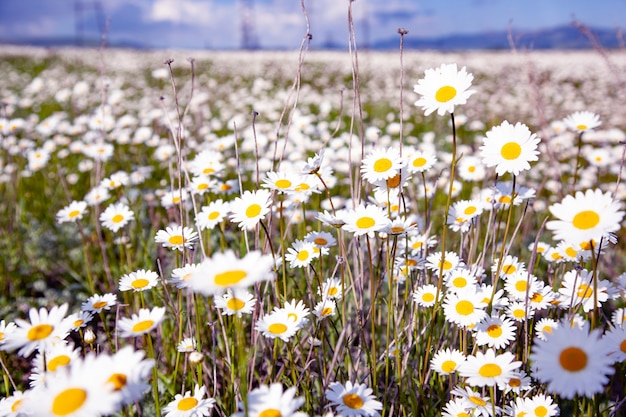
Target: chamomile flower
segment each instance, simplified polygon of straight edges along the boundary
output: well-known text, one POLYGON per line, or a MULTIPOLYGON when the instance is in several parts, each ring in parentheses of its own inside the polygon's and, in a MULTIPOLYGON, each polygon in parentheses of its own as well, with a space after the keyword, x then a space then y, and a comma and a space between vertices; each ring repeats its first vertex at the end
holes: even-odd
POLYGON ((319 319, 324 319, 335 315, 336 309, 336 303, 334 299, 327 299, 322 300, 317 303, 313 310, 313 314, 319 319))
POLYGON ((15 390, 11 395, 4 398, 0 399, 0 415, 7 417, 25 417, 30 415, 27 410, 24 410, 24 406, 26 395, 23 391, 15 390))
POLYGON ((1 320, 0 323, 0 350, 4 350, 2 346, 13 331, 15 331, 16 327, 15 323, 12 322, 6 323, 5 320, 1 320))
POLYGON ((473 75, 467 73, 465 66, 459 71, 456 64, 442 64, 439 68, 426 70, 423 79, 418 80, 418 84, 414 85, 414 91, 422 97, 414 103, 417 106, 421 106, 427 116, 437 110, 438 116, 443 116, 446 112, 453 113, 455 105, 461 105, 466 104, 467 100, 474 92, 474 90, 469 90, 473 79, 473 75))
MULTIPOLYGON (((455 387, 451 392, 451 394, 459 397, 465 401, 465 403, 471 410, 468 414, 471 416, 475 410, 478 416, 493 417, 492 414, 493 406, 489 397, 485 397, 473 390, 469 387, 465 387, 465 389, 459 387, 455 387)), ((501 410, 500 407, 495 406, 496 416, 497 416, 501 410)))
POLYGON ((341 299, 343 295, 342 284, 340 278, 328 278, 322 285, 321 289, 318 289, 318 294, 324 299, 328 298, 337 300, 341 299))
POLYGON ((238 223, 239 228, 243 229, 252 230, 266 214, 270 213, 271 199, 271 193, 267 190, 262 189, 254 192, 245 191, 242 195, 231 202, 231 211, 230 220, 234 223, 238 223))
POLYGON ((231 417, 263 417, 270 416, 293 417, 307 417, 306 413, 297 411, 305 402, 304 397, 295 397, 296 389, 294 386, 284 391, 281 383, 274 383, 270 385, 262 385, 247 393, 248 406, 246 415, 243 410, 244 408, 243 404, 239 404, 240 411, 231 417))
POLYGON ((206 175, 204 176, 214 175, 222 171, 226 167, 222 162, 222 155, 220 152, 209 150, 203 150, 193 158, 189 164, 189 170, 195 175, 206 175))
POLYGON ((202 195, 206 193, 212 189, 217 185, 217 181, 214 179, 204 175, 202 176, 197 176, 192 179, 189 185, 189 189, 193 194, 198 195, 202 195))
POLYGON ((600 119, 598 115, 592 112, 588 111, 579 111, 573 113, 566 117, 563 121, 567 128, 576 132, 584 132, 588 130, 591 130, 601 125, 600 119))
POLYGON ((285 256, 285 260, 290 262, 290 268, 303 267, 307 267, 313 259, 319 257, 320 253, 315 244, 316 243, 300 240, 296 240, 291 247, 287 249, 287 253, 285 256))
POLYGON ((491 268, 491 272, 495 275, 499 272, 499 278, 506 278, 515 276, 517 273, 522 272, 526 270, 524 263, 520 261, 516 256, 508 255, 502 260, 502 265, 503 266, 499 267, 500 262, 500 258, 497 258, 491 268))
POLYGON ((535 309, 528 303, 524 301, 516 301, 511 303, 507 306, 506 313, 508 317, 518 322, 522 322, 527 320, 533 317, 535 313, 535 309))
POLYGON ((344 221, 343 217, 346 213, 343 211, 339 211, 334 214, 324 210, 324 212, 318 213, 316 218, 323 223, 333 227, 337 228, 341 227, 346 224, 345 219, 344 221))
POLYGON ((127 291, 131 290, 135 292, 145 291, 155 287, 159 281, 159 276, 155 271, 141 269, 125 275, 121 277, 119 284, 119 291, 127 291))
POLYGON ((546 340, 553 332, 558 326, 558 322, 556 320, 549 318, 542 318, 536 322, 534 329, 535 331, 535 336, 541 340, 546 340))
POLYGON ((437 161, 437 158, 435 154, 430 152, 424 151, 416 150, 408 154, 408 162, 407 166, 410 173, 426 172, 434 166, 437 161))
POLYGON ((593 284, 593 273, 584 269, 582 270, 572 270, 565 273, 562 280, 562 285, 559 291, 559 304, 564 308, 582 306, 584 312, 590 312, 594 307, 594 299, 597 307, 601 307, 604 302, 616 295, 614 288, 609 281, 598 279, 596 285, 593 284), (594 286, 597 290, 597 293, 594 297, 594 286))
POLYGON ((369 182, 373 184, 377 181, 388 179, 398 174, 404 163, 404 162, 399 153, 396 149, 392 148, 383 149, 379 148, 372 151, 362 162, 361 169, 362 177, 369 182))
POLYGON ((324 153, 324 149, 322 149, 312 157, 308 158, 307 162, 302 168, 301 173, 308 175, 317 173, 320 169, 323 162, 324 153))
POLYGON ((81 310, 84 311, 90 312, 95 314, 99 313, 103 310, 110 310, 112 306, 117 305, 117 296, 112 293, 106 293, 102 295, 95 294, 90 297, 85 301, 81 304, 81 310))
POLYGON ((89 191, 85 196, 84 200, 87 204, 91 206, 95 206, 105 201, 110 198, 110 194, 108 189, 103 186, 96 186, 89 191))
POLYGON ((117 232, 131 221, 134 220, 134 213, 130 209, 128 205, 122 202, 110 204, 99 216, 99 219, 103 226, 112 231, 117 232))
POLYGON ((164 417, 194 417, 209 416, 211 413, 211 409, 216 401, 212 398, 205 398, 206 394, 206 387, 195 384, 193 396, 190 391, 186 391, 184 395, 176 394, 174 400, 170 402, 163 409, 164 417))
POLYGON ((505 348, 512 341, 516 339, 516 327, 512 321, 501 315, 493 315, 487 317, 475 326, 475 333, 476 343, 478 346, 482 346, 486 345, 492 348, 499 349, 505 348))
MULTIPOLYGON (((417 303, 420 307, 431 307, 435 305, 437 300, 437 287, 432 284, 424 284, 416 289, 413 294, 413 301, 417 303)), ((439 301, 443 297, 442 293, 440 291, 439 296, 439 301)))
POLYGON ((288 313, 281 309, 265 315, 258 320, 255 325, 255 330, 261 332, 264 337, 271 339, 279 338, 286 342, 288 342, 292 336, 294 336, 299 328, 295 321, 290 318, 288 313))
POLYGON ((450 399, 443 408, 442 411, 441 417, 471 417, 471 414, 469 414, 473 408, 468 405, 466 400, 462 398, 450 399))
POLYGON ((219 199, 209 203, 207 206, 203 206, 196 216, 195 221, 200 230, 208 230, 212 229, 226 218, 229 212, 230 204, 219 199))
POLYGON ((342 417, 359 417, 378 416, 381 409, 382 411, 382 403, 376 400, 372 389, 363 384, 347 381, 344 385, 339 382, 332 382, 329 387, 325 392, 326 398, 342 417))
POLYGON ((261 281, 273 279, 274 275, 272 271, 274 264, 273 258, 258 251, 253 251, 249 252, 242 258, 238 258, 233 251, 229 250, 223 253, 217 252, 210 258, 205 259, 192 273, 192 274, 186 282, 190 290, 208 296, 224 293, 228 289, 242 289, 261 281))
POLYGON ((85 212, 88 204, 84 201, 72 201, 69 205, 60 210, 56 215, 58 223, 62 223, 74 221, 81 220, 85 212))
POLYGON ((76 348, 70 343, 56 343, 43 351, 38 352, 34 358, 32 371, 29 377, 31 381, 31 387, 38 386, 45 382, 46 376, 57 371, 69 366, 80 357, 80 349, 76 348))
POLYGON ((546 228, 553 231, 555 240, 563 240, 575 243, 594 240, 599 241, 610 233, 615 232, 620 229, 620 224, 624 216, 624 211, 620 211, 621 203, 613 199, 610 192, 604 193, 599 189, 593 190, 589 189, 584 192, 579 191, 573 196, 568 195, 559 203, 555 203, 549 207, 550 212, 558 219, 547 222, 546 228))
MULTIPOLYGON (((121 403, 125 405, 133 403, 142 399, 144 394, 150 387, 147 383, 155 363, 154 359, 146 358, 144 350, 136 350, 131 346, 124 346, 113 355, 99 355, 95 360, 103 365, 104 370, 101 374, 103 377, 105 387, 109 387, 122 396, 121 403)), ((89 357, 87 357, 87 364, 89 364, 89 357)))
POLYGON ((554 403, 552 398, 543 394, 537 394, 532 397, 526 399, 526 408, 528 411, 523 415, 531 417, 551 417, 560 415, 560 411, 558 405, 554 403))
POLYGON ((431 360, 431 368, 441 375, 449 375, 457 371, 466 360, 466 356, 458 349, 445 348, 438 351, 431 360))
POLYGON ((152 310, 145 308, 139 310, 138 314, 132 314, 132 318, 121 318, 118 320, 117 327, 120 337, 134 337, 142 335, 149 332, 158 326, 164 318, 165 311, 165 307, 154 307, 152 310))
POLYGON ((621 362, 626 360, 626 328, 622 327, 613 327, 603 335, 603 340, 610 349, 610 354, 612 359, 617 363, 621 362))
POLYGON ((314 231, 308 233, 304 238, 305 241, 314 243, 318 248, 329 248, 337 245, 337 241, 333 236, 333 235, 327 232, 323 231, 314 231))
POLYGON ((29 309, 29 321, 24 320, 19 318, 15 320, 16 328, 9 333, 5 333, 5 338, 4 342, 1 346, 1 350, 12 350, 19 349, 18 354, 24 357, 29 356, 35 350, 42 351, 54 345, 66 337, 69 333, 71 325, 66 319, 68 305, 64 304, 60 306, 54 306, 49 310, 43 307, 39 309, 33 308, 29 309))
POLYGON ((505 393, 512 392, 516 394, 520 394, 521 392, 530 390, 533 386, 531 378, 522 370, 518 370, 514 372, 506 383, 499 383, 497 387, 505 393))
POLYGON ((482 320, 487 314, 485 310, 487 303, 483 301, 483 295, 472 289, 468 289, 458 293, 448 293, 444 300, 444 312, 446 320, 452 323, 465 327, 473 326, 482 320))
POLYGON ((184 266, 179 268, 175 268, 172 272, 172 277, 168 281, 169 283, 174 285, 180 289, 188 287, 187 280, 191 277, 193 273, 197 268, 199 264, 187 264, 184 266))
POLYGON ((198 234, 192 228, 177 225, 175 226, 167 226, 165 230, 159 230, 155 237, 155 241, 162 244, 163 247, 175 250, 182 251, 186 248, 188 249, 193 248, 194 242, 198 240, 198 234))
POLYGON ((183 353, 189 353, 195 351, 197 346, 197 343, 194 337, 187 337, 182 340, 182 341, 178 343, 177 347, 177 351, 183 353))
POLYGON ((460 375, 467 378, 466 381, 470 386, 494 386, 499 383, 506 383, 511 377, 514 371, 518 369, 521 365, 521 361, 515 361, 514 355, 510 352, 505 352, 501 354, 496 354, 494 350, 490 348, 485 353, 477 352, 475 356, 473 355, 468 356, 465 362, 460 366, 459 371, 460 375))
POLYGON ((284 193, 289 193, 293 192, 297 182, 298 182, 299 178, 298 174, 287 172, 274 172, 272 171, 267 173, 263 181, 262 187, 284 193))
POLYGON ((536 277, 528 272, 522 271, 506 278, 505 285, 505 289, 510 298, 517 300, 524 300, 528 297, 534 294, 540 290, 540 284, 536 277))
POLYGON ((532 361, 533 377, 542 383, 546 383, 548 391, 553 392, 564 398, 571 399, 575 396, 590 397, 603 391, 605 385, 609 380, 609 376, 614 374, 613 359, 610 355, 613 348, 601 339, 601 333, 599 329, 589 331, 588 326, 581 328, 564 323, 555 329, 546 340, 535 340, 530 359, 532 361))
POLYGON ((236 315, 240 317, 244 314, 252 314, 256 301, 253 294, 244 289, 238 289, 236 290, 229 290, 221 295, 216 295, 214 298, 214 304, 216 308, 222 311, 222 315, 236 315))
POLYGON ((442 269, 444 275, 449 273, 458 267, 464 266, 463 262, 456 253, 449 251, 443 256, 442 252, 437 252, 430 255, 426 258, 426 267, 431 270, 432 270, 438 275, 442 269))
POLYGON ((470 270, 466 268, 457 268, 447 274, 446 279, 446 286, 448 291, 453 292, 460 292, 465 291, 469 288, 470 289, 474 288, 477 283, 477 278, 474 273, 470 270))
POLYGON ((480 149, 481 156, 486 167, 495 167, 497 175, 502 175, 508 172, 517 175, 522 171, 530 170, 530 162, 538 160, 539 153, 536 148, 541 140, 531 133, 527 126, 519 122, 513 126, 508 121, 504 121, 501 125, 494 127, 486 133, 486 136, 480 149))
POLYGON ((486 176, 486 171, 484 166, 479 158, 474 156, 468 155, 464 155, 460 160, 458 166, 458 173, 460 178, 465 181, 482 181, 486 176))
POLYGON ((369 233, 378 231, 382 229, 389 223, 389 219, 382 208, 375 205, 359 205, 354 209, 343 213, 342 220, 346 223, 341 227, 346 231, 354 233, 357 236, 361 236, 369 233))
POLYGON ((304 327, 309 321, 307 317, 311 311, 306 306, 302 300, 297 300, 293 299, 290 301, 285 302, 282 308, 275 308, 274 311, 282 311, 286 312, 289 318, 294 321, 296 325, 299 329, 304 327))

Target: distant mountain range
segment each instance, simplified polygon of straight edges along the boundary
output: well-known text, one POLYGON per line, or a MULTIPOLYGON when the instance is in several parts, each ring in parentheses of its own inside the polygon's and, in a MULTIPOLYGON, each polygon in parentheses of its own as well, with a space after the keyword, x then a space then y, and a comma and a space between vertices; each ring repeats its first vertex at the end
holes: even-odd
MULTIPOLYGON (((511 49, 508 31, 492 31, 473 34, 455 34, 434 38, 417 37, 407 34, 404 39, 404 47, 408 49, 427 49, 448 51, 457 50, 488 50, 511 49)), ((567 25, 532 31, 512 30, 511 38, 516 48, 539 49, 593 49, 593 44, 589 37, 578 28, 572 25, 567 25)), ((96 47, 101 45, 98 40, 87 40, 81 45, 77 45, 75 38, 40 38, 38 39, 0 39, 0 43, 49 47, 68 46, 81 46, 96 47)), ((587 28, 595 36, 601 46, 605 48, 617 48, 624 47, 624 40, 617 30, 597 28, 587 28)), ((376 50, 386 50, 397 49, 400 39, 396 36, 383 40, 376 41, 366 46, 361 43, 361 47, 376 50)), ((135 41, 111 42, 106 46, 136 49, 153 49, 149 46, 135 41)), ((345 49, 344 45, 327 42, 320 48, 313 45, 314 49, 345 49)))
MULTIPOLYGON (((441 37, 429 38, 411 37, 410 33, 405 36, 403 44, 406 48, 413 49, 456 50, 481 49, 510 49, 512 45, 508 42, 510 37, 516 48, 541 49, 588 49, 593 48, 593 43, 580 29, 572 25, 557 27, 533 31, 511 30, 511 37, 507 31, 485 32, 474 34, 455 34, 441 37)), ((606 48, 616 48, 624 46, 624 41, 616 30, 588 28, 597 39, 599 44, 606 48)), ((387 40, 376 42, 371 49, 397 49, 399 44, 398 36, 387 40)))

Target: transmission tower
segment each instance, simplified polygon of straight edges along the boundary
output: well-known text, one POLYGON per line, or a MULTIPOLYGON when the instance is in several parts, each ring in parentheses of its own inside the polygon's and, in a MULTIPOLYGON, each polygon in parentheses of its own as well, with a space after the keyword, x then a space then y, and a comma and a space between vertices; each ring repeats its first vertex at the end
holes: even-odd
POLYGON ((241 48, 245 50, 251 50, 258 49, 259 45, 255 29, 254 19, 253 0, 240 0, 240 20, 241 48))

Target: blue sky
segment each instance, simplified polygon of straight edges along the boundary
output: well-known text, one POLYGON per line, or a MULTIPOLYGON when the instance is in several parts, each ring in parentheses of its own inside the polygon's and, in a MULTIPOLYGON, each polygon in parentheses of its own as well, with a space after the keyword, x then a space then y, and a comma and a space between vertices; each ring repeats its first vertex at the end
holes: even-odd
MULTIPOLYGON (((0 0, 0 40, 63 38, 71 39, 76 37, 78 27, 82 27, 84 39, 96 40, 104 18, 109 20, 109 39, 111 43, 131 42, 157 48, 235 48, 241 45, 240 26, 242 0, 100 0, 101 14, 94 6, 97 0, 0 0), (80 13, 75 12, 76 3, 83 5, 80 13), (81 18, 81 24, 77 26, 77 16, 81 18)), ((457 33, 470 33, 505 30, 511 25, 516 31, 529 31, 571 23, 573 17, 591 27, 614 29, 626 27, 626 0, 356 0, 351 4, 357 27, 357 38, 367 43, 398 36, 396 32, 399 27, 409 29, 409 36, 425 38, 457 33)), ((301 7, 301 0, 254 0, 253 17, 252 21, 258 43, 265 48, 297 48, 305 32, 305 22, 301 7)), ((341 45, 347 42, 347 18, 348 0, 304 0, 310 19, 314 48, 329 42, 341 45)))

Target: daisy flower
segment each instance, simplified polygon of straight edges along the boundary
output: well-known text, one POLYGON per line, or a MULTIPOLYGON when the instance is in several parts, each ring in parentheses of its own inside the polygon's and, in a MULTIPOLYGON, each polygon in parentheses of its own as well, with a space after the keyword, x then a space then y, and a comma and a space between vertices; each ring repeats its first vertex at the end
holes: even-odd
POLYGON ((212 229, 226 218, 229 212, 230 204, 219 199, 209 203, 207 206, 203 206, 196 216, 195 221, 200 230, 208 230, 212 229))
POLYGON ((448 375, 458 370, 465 361, 466 357, 460 350, 447 348, 438 351, 431 360, 431 366, 439 375, 448 375))
POLYGON ((189 185, 189 189, 193 194, 198 195, 202 195, 206 193, 217 185, 217 181, 214 179, 207 176, 195 176, 191 181, 189 185))
POLYGON ((194 337, 187 337, 182 340, 182 341, 178 343, 177 347, 177 351, 183 353, 189 353, 195 351, 197 346, 197 343, 194 337))
POLYGON ((178 189, 168 190, 162 194, 160 200, 161 206, 167 209, 171 208, 178 204, 185 203, 189 200, 189 194, 186 190, 178 189))
POLYGON ((603 303, 617 294, 610 282, 605 280, 597 280, 597 293, 594 297, 593 273, 584 269, 582 270, 573 270, 566 272, 562 279, 562 285, 559 289, 559 303, 563 308, 575 307, 582 305, 583 311, 588 312, 594 308, 594 298, 597 303, 596 306, 601 307, 603 303))
POLYGON ((119 291, 127 291, 131 290, 136 292, 145 291, 155 287, 159 281, 159 276, 155 271, 141 269, 125 275, 121 277, 119 284, 119 291))
POLYGON ((106 293, 102 295, 95 294, 90 297, 85 301, 81 304, 81 310, 97 314, 104 310, 110 310, 112 306, 117 305, 117 298, 116 294, 110 293, 106 293))
POLYGON ((258 320, 255 325, 255 330, 261 332, 263 336, 272 339, 279 338, 286 342, 296 333, 299 328, 295 321, 289 317, 289 313, 281 309, 265 315, 258 320))
POLYGON ((176 394, 174 400, 170 402, 163 409, 164 417, 192 417, 209 416, 211 413, 211 409, 216 401, 212 398, 205 398, 206 392, 206 387, 195 384, 194 393, 192 396, 191 391, 187 391, 184 395, 176 394))
POLYGON ((130 177, 127 173, 122 171, 119 171, 112 174, 107 178, 103 179, 100 184, 110 190, 116 189, 124 186, 128 185, 130 181, 130 177))
POLYGON ((343 294, 341 280, 338 278, 328 278, 322 285, 321 289, 318 287, 318 294, 324 299, 329 298, 338 300, 342 298, 343 294))
POLYGON ((535 331, 535 336, 541 340, 546 340, 553 332, 558 326, 558 322, 556 320, 549 318, 543 318, 536 322, 534 329, 535 331))
POLYGON ((469 327, 475 325, 482 320, 487 314, 485 310, 487 303, 483 301, 483 295, 472 289, 468 289, 458 293, 448 293, 445 298, 444 303, 444 314, 447 321, 465 327, 469 327))
POLYGON ((273 258, 258 251, 250 251, 242 258, 238 258, 231 249, 223 253, 218 252, 198 265, 186 282, 190 290, 207 296, 224 293, 228 289, 243 289, 258 282, 274 278, 273 270, 274 264, 273 258))
POLYGON ((105 201, 110 198, 110 194, 107 188, 102 186, 96 186, 88 192, 85 196, 84 200, 87 204, 91 206, 95 206, 105 201))
POLYGON ((613 199, 610 192, 604 193, 599 189, 592 190, 590 189, 584 192, 578 191, 573 197, 568 195, 559 203, 554 204, 549 207, 550 212, 558 219, 547 222, 546 228, 553 231, 555 240, 564 240, 568 242, 577 243, 594 240, 599 241, 607 235, 620 229, 620 225, 625 213, 620 210, 621 203, 613 199))
POLYGON ((361 168, 361 173, 363 178, 372 184, 381 180, 386 180, 397 175, 402 167, 404 162, 398 151, 393 148, 382 149, 382 147, 374 150, 362 161, 361 168))
POLYGON ((58 223, 61 223, 74 221, 81 220, 85 212, 88 204, 84 201, 72 201, 69 205, 60 210, 56 215, 58 223))
POLYGON ((320 169, 323 162, 324 153, 324 149, 322 149, 312 157, 310 157, 302 168, 301 173, 309 175, 317 173, 320 169))
MULTIPOLYGON (((149 386, 147 382, 152 373, 155 362, 153 359, 145 358, 145 352, 142 350, 136 350, 131 346, 125 346, 117 351, 114 355, 98 355, 93 362, 98 362, 103 364, 104 371, 100 374, 104 377, 104 386, 111 388, 122 396, 121 403, 125 405, 133 403, 141 400, 145 392, 149 390, 149 386)), ((86 364, 89 365, 90 356, 86 357, 86 364)))
POLYGON ((518 369, 521 365, 521 361, 514 361, 515 357, 511 352, 507 352, 497 355, 493 349, 489 348, 485 353, 477 352, 475 356, 471 355, 467 357, 465 362, 460 366, 459 371, 460 375, 467 378, 466 381, 470 386, 494 386, 499 383, 506 383, 512 376, 514 371, 518 369))
POLYGON ((174 285, 180 289, 188 287, 187 280, 191 277, 193 273, 197 268, 199 264, 187 264, 184 266, 179 268, 175 268, 172 272, 172 277, 168 281, 169 283, 174 285))
MULTIPOLYGON (((433 307, 436 303, 437 287, 432 284, 426 284, 419 287, 414 291, 413 296, 413 301, 422 307, 433 307)), ((439 293, 439 300, 441 300, 443 294, 439 293)))
POLYGON ((382 403, 376 400, 372 389, 363 384, 352 383, 351 381, 347 381, 344 385, 338 382, 332 382, 329 387, 325 392, 326 398, 342 417, 357 417, 378 416, 381 409, 382 411, 382 403))
POLYGON ((88 360, 77 360, 68 371, 55 372, 46 376, 46 383, 28 392, 24 401, 24 409, 30 415, 54 417, 58 416, 69 417, 92 416, 111 415, 118 411, 120 407, 121 394, 104 384, 107 364, 102 361, 88 360))
POLYGON ((323 223, 336 228, 342 227, 346 222, 342 219, 346 212, 342 211, 337 211, 336 214, 329 213, 326 209, 323 213, 318 213, 316 217, 319 220, 323 223))
POLYGON ((480 346, 488 345, 490 348, 500 349, 507 347, 511 341, 515 340, 516 336, 516 328, 513 322, 503 316, 493 316, 493 315, 486 318, 475 326, 476 345, 480 346))
POLYGON ((184 248, 190 249, 193 248, 194 242, 198 240, 198 234, 193 229, 177 225, 175 226, 169 226, 164 230, 159 230, 155 237, 155 241, 162 244, 163 247, 170 248, 174 250, 184 251, 184 248))
POLYGON ((118 320, 117 327, 120 337, 135 337, 149 332, 158 326, 164 318, 165 311, 165 307, 154 307, 152 310, 145 308, 139 310, 138 314, 132 314, 132 318, 121 318, 118 320))
POLYGON ((211 150, 203 150, 190 161, 189 166, 189 170, 195 175, 214 175, 222 171, 226 167, 222 162, 222 153, 211 150))
POLYGON ((134 219, 134 213, 130 210, 129 206, 121 202, 110 204, 99 216, 99 219, 103 226, 114 232, 118 231, 127 224, 134 219))
POLYGON ((468 155, 464 155, 460 160, 458 166, 458 173, 460 178, 465 181, 482 181, 486 176, 486 171, 484 166, 481 161, 478 157, 468 155))
POLYGON ((626 360, 626 328, 622 327, 613 327, 603 335, 603 340, 610 349, 610 354, 612 359, 617 363, 622 362, 626 360))
POLYGON ((477 283, 477 279, 473 272, 466 268, 456 268, 446 276, 446 281, 445 283, 448 291, 455 292, 463 291, 474 288, 477 283))
POLYGON ((24 417, 30 415, 24 407, 26 395, 23 391, 16 390, 10 396, 0 399, 0 415, 8 417, 24 417))
POLYGON ((294 191, 295 186, 299 179, 299 176, 293 173, 287 172, 274 172, 272 171, 267 173, 263 181, 262 187, 272 190, 275 190, 282 193, 290 193, 294 191))
POLYGON ((416 150, 409 153, 408 158, 408 162, 407 166, 410 173, 414 173, 423 172, 427 171, 433 167, 437 161, 437 158, 435 154, 430 152, 416 150))
POLYGON ((328 317, 334 316, 336 309, 336 303, 334 299, 324 299, 317 303, 313 310, 313 314, 320 320, 328 317))
MULTIPOLYGON (((474 391, 469 387, 465 387, 465 389, 459 387, 455 387, 450 394, 460 397, 471 410, 468 414, 471 416, 474 411, 478 413, 477 415, 484 416, 492 416, 493 405, 488 397, 484 397, 474 391)), ((495 406, 496 414, 497 416, 501 410, 500 407, 495 406)))
POLYGON ((533 384, 531 378, 522 370, 518 370, 512 373, 512 375, 509 380, 505 383, 499 383, 497 387, 505 393, 505 394, 511 392, 517 394, 527 391, 533 388, 533 384))
POLYGON ((453 64, 442 64, 439 68, 426 70, 423 79, 418 80, 418 84, 414 85, 414 91, 422 97, 414 103, 417 106, 421 106, 427 116, 437 110, 438 116, 443 116, 446 112, 453 113, 455 105, 461 105, 466 104, 467 100, 474 92, 474 90, 469 90, 473 79, 473 75, 467 73, 464 66, 459 72, 455 63, 453 64))
POLYGON ((214 300, 214 304, 217 309, 222 310, 222 315, 236 315, 240 317, 244 314, 252 314, 256 301, 252 293, 244 289, 237 289, 236 291, 228 290, 220 296, 215 296, 214 300))
POLYGON ((516 256, 508 255, 502 260, 502 266, 499 268, 500 259, 497 258, 491 268, 491 271, 494 275, 498 273, 499 269, 499 276, 501 278, 513 277, 516 273, 522 272, 526 270, 524 263, 520 261, 516 256))
POLYGON ((508 121, 504 121, 501 125, 494 127, 486 133, 483 144, 480 148, 480 154, 484 164, 488 167, 496 167, 496 174, 502 175, 508 172, 517 175, 522 171, 531 169, 529 162, 538 160, 539 153, 536 148, 541 140, 531 133, 527 126, 519 122, 512 126, 508 121))
POLYGON ((449 251, 443 256, 442 252, 437 252, 430 255, 426 258, 426 267, 431 270, 438 274, 442 268, 444 275, 451 272, 458 267, 464 266, 463 262, 456 253, 449 251))
POLYGON ((245 191, 242 195, 231 202, 231 211, 230 220, 235 223, 238 223, 239 228, 243 229, 252 230, 266 214, 270 212, 270 207, 272 202, 271 198, 271 192, 263 189, 253 192, 249 191, 245 191))
POLYGON ((382 208, 375 205, 365 205, 361 204, 354 209, 344 212, 341 217, 345 224, 341 227, 346 231, 354 233, 357 236, 361 236, 369 233, 378 231, 382 229, 389 223, 389 219, 382 208))
POLYGON ((0 323, 0 350, 4 350, 1 346, 5 343, 7 336, 8 336, 16 329, 16 325, 12 322, 6 323, 5 320, 1 320, 0 323))
POLYGON ((515 321, 520 322, 526 321, 534 316, 535 312, 534 308, 530 304, 523 301, 516 301, 511 303, 507 307, 507 316, 515 321))
POLYGON ((33 365, 31 373, 29 377, 31 381, 31 387, 37 386, 44 383, 46 377, 55 372, 70 366, 80 357, 80 349, 76 348, 70 343, 57 343, 46 348, 44 352, 38 352, 35 356, 32 363, 33 365))
POLYGON ((604 387, 609 381, 609 376, 614 373, 613 363, 614 359, 609 355, 614 348, 601 339, 601 329, 588 330, 588 325, 581 328, 562 322, 546 340, 535 340, 530 357, 532 363, 533 377, 542 383, 546 383, 549 391, 557 393, 559 396, 570 399, 577 395, 589 398, 595 394, 603 391, 604 387))
POLYGON ((461 398, 455 398, 457 399, 452 399, 446 403, 447 404, 443 407, 441 417, 472 417, 469 413, 473 409, 467 403, 465 399, 461 398))
POLYGON ((578 111, 580 112, 575 112, 566 117, 563 121, 566 127, 576 132, 584 132, 588 130, 591 130, 601 125, 600 119, 598 115, 592 112, 588 111, 578 111))
POLYGON ((262 385, 247 393, 247 399, 248 407, 247 414, 243 411, 244 405, 240 402, 239 407, 240 411, 231 417, 264 417, 269 416, 292 417, 307 417, 306 413, 297 411, 305 402, 304 397, 295 397, 296 391, 296 387, 292 387, 284 391, 281 383, 274 383, 270 385, 262 385))
POLYGON ((517 300, 525 300, 529 296, 540 290, 540 286, 539 282, 535 276, 526 271, 522 271, 511 276, 507 276, 505 283, 505 290, 510 298, 517 300))
POLYGON ((24 357, 28 357, 35 350, 42 351, 52 346, 57 343, 68 335, 72 324, 66 320, 66 316, 68 305, 64 304, 60 306, 54 306, 49 310, 43 307, 38 310, 34 308, 29 309, 29 321, 24 320, 19 318, 15 320, 16 328, 9 333, 5 333, 4 338, 4 342, 1 346, 2 350, 10 350, 19 349, 18 354, 24 357))
POLYGON ((528 411, 525 415, 532 417, 551 417, 560 415, 560 411, 558 405, 554 403, 552 398, 543 394, 537 394, 532 397, 526 399, 526 407, 528 411))
POLYGON ((290 262, 290 268, 303 267, 307 267, 313 259, 319 257, 320 252, 315 250, 318 249, 314 243, 301 240, 296 240, 292 245, 292 247, 287 249, 287 253, 285 256, 285 260, 290 262))
POLYGON ((310 312, 309 308, 307 308, 302 300, 297 300, 293 299, 289 302, 286 302, 282 308, 275 308, 274 311, 281 311, 286 312, 289 318, 294 321, 296 325, 299 329, 304 327, 308 322, 307 316, 308 316, 310 312))
POLYGON ((68 322, 71 323, 71 329, 76 331, 87 326, 87 324, 94 318, 94 313, 87 311, 81 311, 72 314, 67 317, 68 322))
POLYGON ((337 245, 337 240, 333 236, 333 235, 327 232, 323 231, 315 231, 307 233, 304 238, 305 241, 314 243, 317 247, 322 248, 329 248, 337 245))

